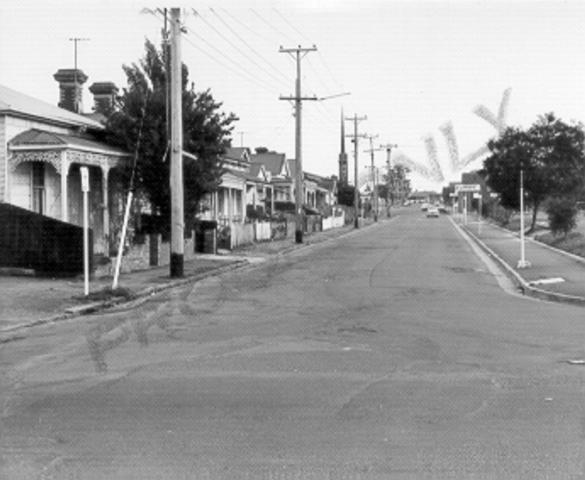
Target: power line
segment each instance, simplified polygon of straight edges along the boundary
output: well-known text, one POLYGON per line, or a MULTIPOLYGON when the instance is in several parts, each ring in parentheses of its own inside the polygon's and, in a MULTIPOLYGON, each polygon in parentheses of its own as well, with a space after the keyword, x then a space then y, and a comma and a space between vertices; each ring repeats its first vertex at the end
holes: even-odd
POLYGON ((278 70, 267 60, 253 47, 241 36, 224 20, 221 17, 213 8, 209 8, 212 12, 227 29, 235 36, 246 46, 251 50, 261 59, 272 69, 278 74, 286 80, 289 80, 283 73, 278 70))
POLYGON ((320 59, 326 70, 329 74, 330 76, 337 85, 339 87, 343 89, 343 86, 337 79, 333 74, 331 70, 326 62, 324 57, 319 50, 318 54, 318 58, 320 59))
POLYGON ((194 10, 194 11, 202 20, 205 24, 215 32, 226 42, 242 55, 267 74, 275 80, 284 84, 284 82, 276 76, 242 50, 207 20, 199 13, 194 10))
MULTIPOLYGON (((294 31, 307 41, 311 42, 304 33, 293 24, 283 15, 275 8, 273 8, 274 11, 284 23, 285 23, 294 31)), ((319 50, 317 53, 319 59, 334 82, 339 88, 343 89, 343 86, 337 79, 333 74, 330 68, 326 62, 324 57, 319 50)), ((317 74, 316 70, 313 66, 309 58, 308 63, 317 74)), ((327 91, 332 91, 328 87, 324 85, 327 91)))
MULTIPOLYGON (((185 41, 219 65, 229 70, 237 75, 262 88, 269 92, 273 93, 273 89, 271 85, 267 83, 261 83, 265 81, 262 78, 254 76, 241 65, 226 55, 219 49, 195 32, 189 27, 184 24, 182 26, 184 30, 183 33, 188 33, 196 37, 209 47, 235 66, 239 71, 221 61, 215 56, 212 55, 190 40, 188 36, 184 35, 185 41)), ((158 9, 155 10, 145 9, 143 11, 157 17, 163 16, 164 21, 164 14, 158 9)))
POLYGON ((312 43, 313 42, 309 39, 299 30, 293 25, 275 8, 271 9, 293 30, 298 34, 302 37, 301 38, 310 43, 312 43))
POLYGON ((274 25, 263 18, 256 10, 252 9, 249 10, 255 15, 266 25, 271 29, 275 31, 279 36, 285 36, 285 38, 293 43, 299 43, 287 35, 282 31, 277 29, 274 25))
POLYGON ((270 42, 273 40, 259 33, 256 29, 250 28, 251 27, 247 24, 241 21, 236 17, 232 15, 225 9, 218 9, 221 10, 223 14, 229 17, 233 22, 237 23, 244 28, 249 31, 260 39, 265 41, 270 42))
POLYGON ((321 85, 325 90, 325 91, 330 92, 334 90, 330 88, 329 87, 326 83, 325 83, 323 79, 320 75, 318 71, 315 67, 313 63, 310 59, 307 59, 307 62, 311 68, 317 79, 321 85))
POLYGON ((222 62, 217 58, 204 50, 199 46, 193 42, 187 37, 185 37, 186 41, 195 48, 203 53, 217 63, 229 69, 238 75, 271 92, 273 91, 273 87, 262 79, 253 75, 242 66, 226 55, 219 49, 209 42, 203 37, 194 32, 188 27, 186 27, 189 34, 193 35, 235 66, 239 70, 235 70, 231 67, 222 62))

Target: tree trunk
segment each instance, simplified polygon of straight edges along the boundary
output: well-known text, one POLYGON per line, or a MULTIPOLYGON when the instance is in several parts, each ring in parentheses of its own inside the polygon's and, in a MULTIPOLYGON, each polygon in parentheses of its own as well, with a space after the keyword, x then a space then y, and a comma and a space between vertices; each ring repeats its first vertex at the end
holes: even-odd
POLYGON ((526 233, 529 234, 535 231, 537 215, 538 212, 539 204, 540 203, 536 202, 533 204, 532 215, 531 225, 530 227, 526 233))

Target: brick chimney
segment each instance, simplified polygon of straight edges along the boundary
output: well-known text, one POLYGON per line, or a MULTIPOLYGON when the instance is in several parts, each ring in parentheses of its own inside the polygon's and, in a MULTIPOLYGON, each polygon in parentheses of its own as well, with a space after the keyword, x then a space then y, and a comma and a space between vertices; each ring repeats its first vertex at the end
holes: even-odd
POLYGON ((82 102, 83 84, 87 81, 88 77, 79 69, 60 69, 54 75, 55 80, 59 82, 60 92, 60 99, 58 106, 76 113, 83 113, 83 107, 82 102))
POLYGON ((94 95, 94 111, 106 115, 113 109, 115 97, 119 89, 117 87, 113 82, 95 82, 89 87, 89 91, 94 95))

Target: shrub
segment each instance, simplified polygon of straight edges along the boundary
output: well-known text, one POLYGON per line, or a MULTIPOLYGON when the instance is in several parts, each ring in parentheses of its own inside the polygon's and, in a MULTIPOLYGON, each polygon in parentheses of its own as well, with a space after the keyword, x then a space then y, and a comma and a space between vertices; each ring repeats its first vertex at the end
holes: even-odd
POLYGON ((570 231, 574 229, 576 225, 576 218, 578 211, 576 203, 573 199, 565 197, 556 197, 548 200, 546 207, 546 209, 549 221, 549 228, 554 235, 562 234, 566 237, 570 231))

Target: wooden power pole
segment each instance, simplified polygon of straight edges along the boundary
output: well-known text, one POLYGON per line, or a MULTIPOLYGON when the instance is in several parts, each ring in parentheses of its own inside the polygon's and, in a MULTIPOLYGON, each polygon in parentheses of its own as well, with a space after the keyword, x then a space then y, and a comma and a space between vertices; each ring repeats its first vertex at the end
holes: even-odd
POLYGON ((279 100, 294 100, 295 104, 295 118, 296 122, 295 135, 295 167, 296 171, 295 188, 295 207, 296 211, 295 230, 295 243, 303 243, 304 220, 303 207, 303 179, 301 130, 302 126, 301 117, 302 100, 318 100, 317 97, 301 97, 301 59, 310 52, 317 50, 316 46, 308 48, 303 48, 299 47, 290 49, 280 48, 280 53, 288 53, 295 58, 297 74, 295 85, 295 97, 285 97, 281 96, 279 100))
POLYGON ((383 145, 379 145, 381 149, 386 149, 387 154, 387 158, 386 162, 387 166, 386 198, 387 212, 389 217, 391 214, 391 202, 390 204, 391 196, 391 188, 393 185, 393 172, 391 162, 391 153, 393 148, 397 148, 399 146, 396 144, 387 144, 383 145))
POLYGON ((375 151, 380 150, 373 147, 373 139, 377 138, 380 135, 367 135, 366 138, 369 138, 370 148, 366 151, 370 153, 371 159, 371 170, 372 192, 372 206, 374 213, 374 221, 377 222, 378 220, 378 191, 376 177, 376 172, 374 158, 375 151))
POLYGON ((353 137, 354 149, 354 186, 355 184, 354 193, 354 206, 355 214, 354 227, 359 229, 359 189, 358 180, 359 176, 358 163, 358 138, 366 136, 363 134, 358 134, 358 122, 367 119, 367 116, 359 117, 355 113, 353 117, 347 117, 346 120, 353 121, 354 125, 354 133, 348 136, 353 137))
POLYGON ((171 120, 170 184, 171 196, 171 242, 170 265, 170 277, 175 278, 184 276, 184 210, 182 154, 183 149, 182 128, 182 104, 181 59, 180 39, 181 29, 180 8, 171 8, 171 41, 170 46, 171 68, 170 72, 171 84, 170 100, 171 120))

